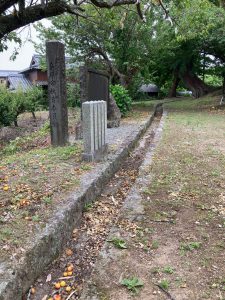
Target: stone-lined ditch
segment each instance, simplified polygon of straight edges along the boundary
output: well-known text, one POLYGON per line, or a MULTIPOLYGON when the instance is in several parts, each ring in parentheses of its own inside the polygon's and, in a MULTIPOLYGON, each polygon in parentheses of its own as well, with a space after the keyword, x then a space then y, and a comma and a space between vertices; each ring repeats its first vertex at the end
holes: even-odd
POLYGON ((24 299, 34 300, 47 299, 58 294, 62 295, 62 299, 66 299, 72 293, 71 299, 79 299, 82 289, 84 281, 87 281, 90 275, 97 257, 103 245, 112 225, 116 222, 120 209, 127 195, 134 183, 138 174, 139 168, 152 141, 159 123, 160 117, 155 118, 150 127, 140 141, 138 145, 135 149, 124 161, 120 166, 120 168, 105 187, 100 197, 95 202, 86 205, 81 224, 79 228, 74 229, 73 234, 65 246, 62 256, 58 258, 46 272, 38 279, 34 285, 35 289, 35 294, 28 293, 24 299), (61 280, 65 281, 67 286, 72 288, 69 293, 65 291, 65 286, 56 291, 53 285, 61 280), (67 277, 63 278, 66 268, 69 264, 73 264, 74 270, 71 278, 67 277), (47 278, 52 280, 46 282, 47 278))

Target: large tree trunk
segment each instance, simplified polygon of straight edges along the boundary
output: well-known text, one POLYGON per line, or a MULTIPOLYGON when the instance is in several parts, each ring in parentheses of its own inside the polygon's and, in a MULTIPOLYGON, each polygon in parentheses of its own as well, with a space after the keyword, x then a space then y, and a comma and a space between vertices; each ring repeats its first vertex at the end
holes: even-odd
POLYGON ((225 73, 223 76, 223 80, 222 91, 223 97, 225 97, 225 73))
POLYGON ((172 97, 176 97, 176 91, 180 81, 180 79, 177 72, 174 74, 174 77, 171 89, 170 88, 169 95, 167 96, 172 97))
POLYGON ((34 111, 30 112, 32 113, 32 116, 34 120, 36 120, 36 116, 34 111))
POLYGON ((204 83, 203 81, 189 70, 187 70, 183 75, 182 73, 181 78, 186 86, 186 87, 192 91, 194 97, 197 98, 198 98, 205 95, 211 91, 212 91, 212 88, 204 83))

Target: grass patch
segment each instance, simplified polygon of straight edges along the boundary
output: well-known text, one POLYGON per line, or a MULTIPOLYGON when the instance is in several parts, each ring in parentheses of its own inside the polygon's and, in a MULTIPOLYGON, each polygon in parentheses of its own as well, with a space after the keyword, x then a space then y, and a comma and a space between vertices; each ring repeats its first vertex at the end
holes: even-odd
POLYGON ((20 163, 23 167, 27 167, 30 165, 30 161, 36 161, 42 163, 44 163, 51 162, 55 164, 57 161, 61 161, 70 159, 71 157, 81 153, 81 148, 79 144, 75 145, 62 147, 54 147, 56 148, 51 147, 40 149, 35 149, 31 150, 28 152, 24 152, 17 154, 11 154, 4 157, 1 162, 1 165, 5 166, 11 164, 15 164, 20 163))
POLYGON ((9 238, 12 234, 12 233, 11 229, 7 228, 3 228, 0 232, 0 236, 3 238, 1 239, 5 238, 9 238))
POLYGON ((114 246, 119 249, 127 249, 127 246, 125 241, 119 238, 115 237, 114 237, 111 239, 106 241, 109 242, 113 243, 114 246))
POLYGON ((188 251, 198 250, 202 245, 200 242, 191 242, 187 243, 181 243, 180 247, 178 248, 184 253, 188 251))
POLYGON ((164 104, 164 107, 167 109, 178 111, 192 111, 208 109, 215 109, 216 106, 220 104, 220 96, 213 96, 215 97, 210 96, 206 96, 201 98, 196 99, 192 98, 180 98, 179 100, 172 102, 168 102, 164 104))
POLYGON ((164 279, 160 281, 158 285, 163 289, 167 291, 169 289, 170 285, 169 281, 165 279, 164 279))
POLYGON ((41 200, 47 205, 53 204, 52 203, 52 198, 50 197, 45 197, 41 200))
POLYGON ((157 240, 153 240, 152 242, 151 249, 154 249, 155 250, 159 248, 159 242, 157 240))
POLYGON ((142 101, 137 101, 132 103, 132 108, 147 108, 151 110, 153 110, 156 104, 160 103, 161 102, 163 101, 155 100, 148 100, 150 101, 143 100, 145 101, 140 100, 142 101))
MULTIPOLYGON (((201 299, 202 291, 210 290, 210 299, 216 299, 217 291, 210 288, 209 278, 217 276, 223 279, 224 251, 223 245, 217 243, 223 240, 224 192, 225 134, 224 109, 215 109, 218 103, 218 97, 207 97, 196 100, 191 99, 163 104, 169 112, 165 120, 162 138, 154 154, 151 166, 145 171, 149 173, 149 183, 142 191, 145 214, 145 226, 149 226, 154 222, 156 237, 160 242, 160 251, 157 251, 157 256, 153 258, 154 265, 158 265, 166 256, 170 258, 170 266, 152 269, 155 278, 159 278, 163 273, 166 278, 172 277, 176 286, 176 276, 183 276, 186 280, 181 279, 177 280, 178 286, 189 291, 196 291, 196 297, 201 299), (172 226, 168 221, 175 220, 176 224, 172 226), (177 240, 181 239, 182 243, 176 245, 177 240), (171 266, 177 266, 175 272, 171 266), (186 254, 185 259, 181 256, 186 254)), ((161 285, 165 290, 169 288, 169 281, 161 281, 161 285)))
POLYGON ((128 290, 135 294, 137 294, 138 293, 140 288, 144 286, 144 285, 143 281, 136 277, 131 277, 133 278, 128 278, 124 279, 121 281, 121 285, 126 286, 128 290))
POLYGON ((31 147, 34 147, 35 140, 38 138, 42 138, 48 135, 50 131, 50 125, 48 121, 39 129, 39 130, 27 136, 22 137, 18 137, 15 139, 9 142, 9 144, 4 147, 0 156, 6 156, 14 154, 22 150, 24 151, 24 147, 26 149, 30 149, 30 145, 34 145, 31 147))
POLYGON ((162 271, 163 271, 163 273, 169 274, 173 274, 174 273, 174 269, 172 267, 168 266, 167 266, 165 267, 164 267, 162 271))
POLYGON ((90 203, 86 203, 84 206, 84 210, 83 208, 84 212, 87 212, 92 209, 94 204, 91 202, 90 203))

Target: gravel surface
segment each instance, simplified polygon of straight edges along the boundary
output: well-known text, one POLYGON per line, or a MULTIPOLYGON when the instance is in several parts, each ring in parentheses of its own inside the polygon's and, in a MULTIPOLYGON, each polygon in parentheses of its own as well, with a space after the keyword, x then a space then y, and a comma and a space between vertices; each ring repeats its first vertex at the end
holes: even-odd
POLYGON ((111 151, 113 152, 117 150, 123 143, 125 143, 128 138, 132 133, 134 131, 138 129, 144 122, 138 122, 137 120, 137 123, 130 124, 126 123, 123 123, 119 126, 121 127, 113 128, 108 128, 107 131, 106 135, 108 146, 109 144, 110 153, 111 151))

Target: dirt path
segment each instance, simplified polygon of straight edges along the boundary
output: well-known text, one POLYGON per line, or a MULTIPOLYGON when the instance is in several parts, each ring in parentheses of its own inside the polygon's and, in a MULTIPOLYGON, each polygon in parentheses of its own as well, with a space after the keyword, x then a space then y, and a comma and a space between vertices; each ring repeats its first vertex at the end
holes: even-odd
POLYGON ((126 199, 125 203, 107 239, 114 242, 106 242, 99 256, 90 280, 86 285, 81 300, 112 300, 121 299, 162 300, 166 299, 183 300, 200 300, 204 299, 225 300, 225 238, 224 234, 225 224, 225 127, 224 113, 192 112, 171 112, 166 121, 163 137, 152 160, 147 158, 139 176, 136 186, 126 199), (120 249, 122 244, 127 249, 120 249))

